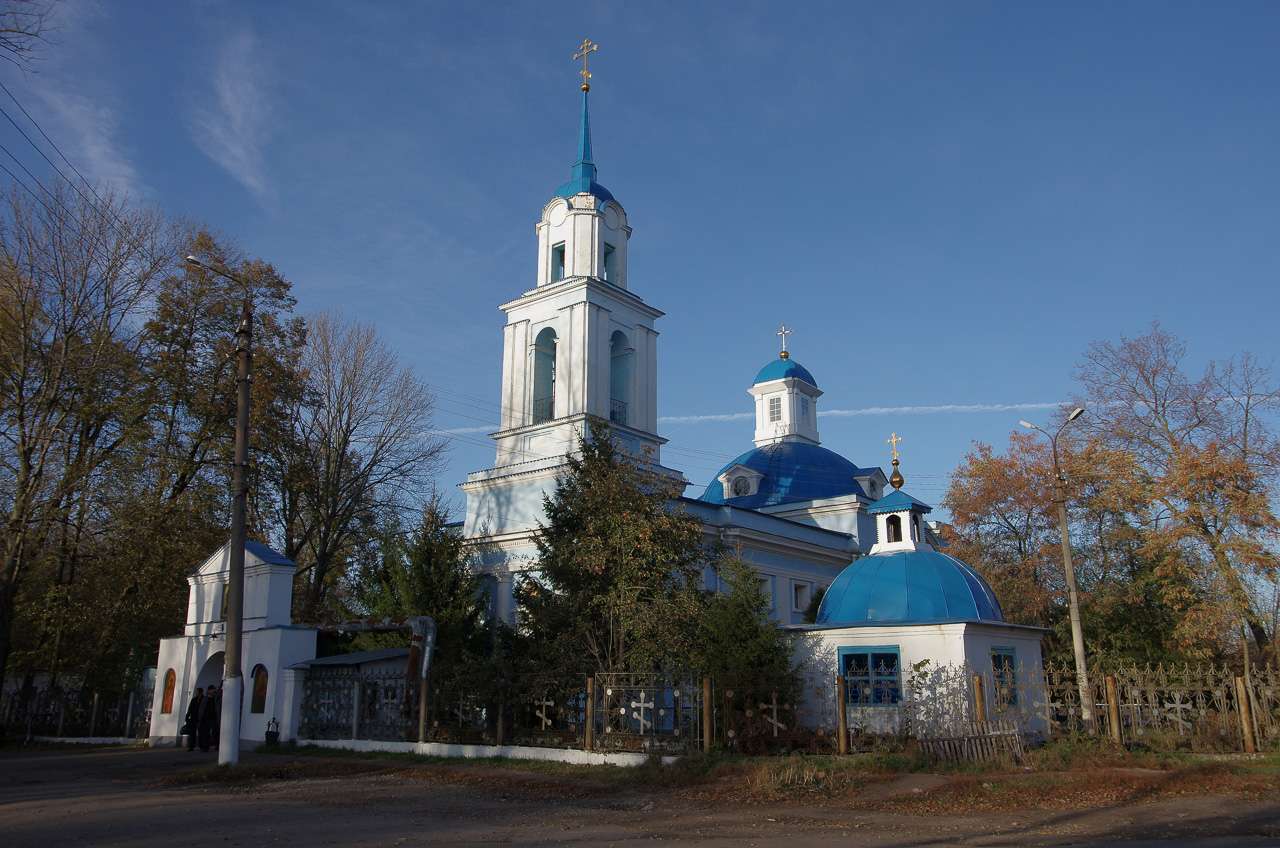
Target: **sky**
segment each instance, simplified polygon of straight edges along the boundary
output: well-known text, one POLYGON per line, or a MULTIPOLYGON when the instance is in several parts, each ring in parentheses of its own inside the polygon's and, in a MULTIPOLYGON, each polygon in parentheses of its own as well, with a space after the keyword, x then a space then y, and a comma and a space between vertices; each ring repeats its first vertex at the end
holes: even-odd
MULTIPOLYGON (((183 2, 111 4, 64 0, 35 71, 0 68, 0 78, 87 178, 167 215, 205 224, 290 278, 303 315, 327 311, 370 323, 437 396, 433 427, 448 431, 450 451, 437 483, 460 508, 459 481, 495 458, 486 434, 497 421, 503 303, 535 285, 535 221, 575 159, 579 98, 573 50, 585 35, 602 45, 593 60, 592 134, 599 177, 629 212, 629 288, 659 310, 659 408, 664 464, 685 471, 695 497, 721 466, 752 445, 750 381, 778 352, 777 325, 794 327, 789 348, 823 388, 822 443, 861 466, 888 465, 888 435, 899 432, 908 491, 936 505, 953 470, 976 441, 1002 445, 1020 417, 1043 423, 1074 390, 1073 373, 1089 343, 1142 334, 1155 321, 1187 342, 1191 369, 1248 350, 1272 364, 1278 353, 1280 199, 1280 3, 1188 3, 558 2, 520 3, 183 2)), ((37 174, 44 163, 7 121, 0 121, 0 142, 37 174)))

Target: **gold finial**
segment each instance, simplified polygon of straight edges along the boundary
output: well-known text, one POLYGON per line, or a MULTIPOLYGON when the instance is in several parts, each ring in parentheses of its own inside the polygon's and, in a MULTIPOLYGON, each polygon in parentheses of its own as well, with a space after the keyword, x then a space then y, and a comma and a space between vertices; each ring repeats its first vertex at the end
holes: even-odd
POLYGON ((896 490, 900 490, 905 483, 905 479, 899 470, 900 460, 900 454, 898 448, 898 444, 903 440, 894 431, 886 442, 891 445, 892 459, 892 466, 893 470, 889 481, 891 486, 896 490))
POLYGON ((591 74, 588 67, 588 60, 591 53, 598 51, 599 45, 593 42, 588 38, 584 38, 577 52, 574 53, 573 60, 582 60, 582 68, 579 74, 582 79, 581 90, 585 92, 590 90, 590 84, 591 74))
POLYGON ((776 334, 781 338, 781 351, 779 355, 781 359, 789 359, 789 353, 787 349, 787 337, 794 331, 782 323, 776 334))

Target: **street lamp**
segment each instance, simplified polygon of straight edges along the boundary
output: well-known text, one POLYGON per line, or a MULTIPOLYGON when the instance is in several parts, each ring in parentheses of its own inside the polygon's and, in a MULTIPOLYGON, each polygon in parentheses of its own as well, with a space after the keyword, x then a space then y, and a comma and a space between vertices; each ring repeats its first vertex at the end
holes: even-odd
POLYGON ((218 764, 233 765, 238 763, 243 686, 241 653, 242 643, 247 486, 245 473, 248 461, 248 428, 249 424, 252 308, 247 283, 227 269, 205 264, 191 254, 184 258, 187 264, 222 277, 241 286, 245 292, 241 320, 236 332, 237 376, 237 411, 233 473, 233 495, 225 636, 223 686, 218 753, 218 764))
POLYGON ((1068 425, 1085 413, 1084 407, 1075 407, 1068 415, 1056 432, 1051 434, 1040 427, 1026 420, 1018 421, 1022 426, 1040 432, 1050 440, 1055 477, 1055 498, 1060 529, 1064 570, 1067 584, 1069 609, 1076 674, 1083 722, 1086 730, 1091 736, 1096 734, 1091 691, 1088 680, 1088 675, 1078 598, 1078 589, 1071 551, 1066 503, 1066 478, 1061 469, 1057 444, 1059 437, 1068 425))

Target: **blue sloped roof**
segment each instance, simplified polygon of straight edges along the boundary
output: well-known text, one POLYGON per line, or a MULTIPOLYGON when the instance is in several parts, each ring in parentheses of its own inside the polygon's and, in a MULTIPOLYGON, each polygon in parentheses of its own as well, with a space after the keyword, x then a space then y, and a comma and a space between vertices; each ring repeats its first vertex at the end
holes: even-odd
POLYGON ((814 444, 802 442, 782 442, 744 452, 718 471, 699 499, 711 503, 727 503, 738 507, 756 508, 794 502, 856 494, 865 496, 865 492, 853 477, 866 472, 835 452, 814 444), (725 492, 719 476, 734 465, 743 465, 763 475, 756 493, 745 497, 735 497, 725 492))
POLYGON ((869 514, 877 514, 913 510, 923 513, 932 512, 932 507, 900 490, 895 490, 874 503, 865 511, 869 514))
POLYGON ((584 89, 582 97, 582 103, 578 157, 571 171, 571 178, 557 188, 553 196, 567 198, 582 193, 590 194, 598 198, 602 203, 615 200, 611 193, 596 181, 597 169, 593 161, 589 116, 588 93, 584 89))
POLYGON ((268 564, 294 566, 294 562, 288 558, 263 543, 250 539, 246 539, 245 546, 246 551, 252 554, 268 564))
POLYGON ((803 380, 816 388, 816 381, 808 370, 790 358, 779 358, 764 366, 758 373, 753 384, 758 384, 771 381, 792 378, 803 380))
POLYGON ((864 556, 856 560, 844 569, 825 593, 816 618, 816 624, 834 626, 891 623, 929 623, 971 621, 1004 622, 1002 610, 990 586, 970 567, 952 556, 931 549, 864 556))

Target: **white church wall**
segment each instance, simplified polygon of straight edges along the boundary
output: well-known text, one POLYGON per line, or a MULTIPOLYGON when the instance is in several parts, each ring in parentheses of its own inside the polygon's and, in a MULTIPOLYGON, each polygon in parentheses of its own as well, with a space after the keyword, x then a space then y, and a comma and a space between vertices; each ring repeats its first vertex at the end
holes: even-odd
MULTIPOLYGON (((966 718, 970 694, 964 685, 970 671, 991 674, 991 646, 1017 645, 1020 657, 1025 653, 1027 661, 1021 664, 1028 682, 1042 674, 1039 629, 1008 625, 963 622, 938 624, 889 624, 878 626, 834 627, 805 626, 792 628, 795 660, 801 676, 803 694, 798 715, 799 722, 808 727, 833 727, 836 722, 835 682, 840 648, 880 648, 896 650, 899 657, 899 673, 904 692, 912 673, 919 674, 924 685, 933 687, 929 700, 947 699, 946 687, 956 688, 943 719, 957 721, 966 718)), ((890 707, 872 706, 849 711, 849 721, 874 732, 898 732, 902 711, 890 707)), ((1048 730, 1043 714, 1033 710, 1020 710, 1010 714, 1027 732, 1042 733, 1048 730)), ((1026 691, 1027 702, 1035 701, 1035 692, 1026 691)), ((929 720, 941 720, 935 713, 929 720)))

